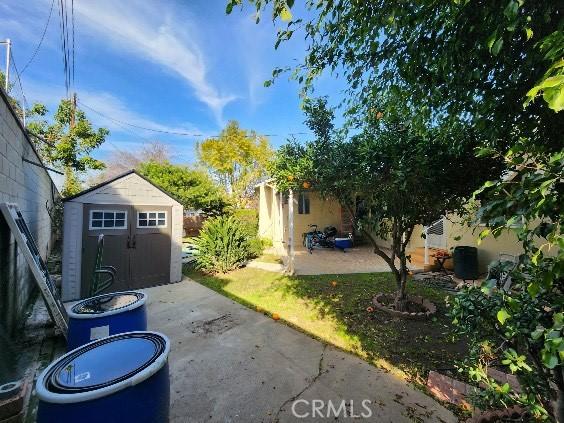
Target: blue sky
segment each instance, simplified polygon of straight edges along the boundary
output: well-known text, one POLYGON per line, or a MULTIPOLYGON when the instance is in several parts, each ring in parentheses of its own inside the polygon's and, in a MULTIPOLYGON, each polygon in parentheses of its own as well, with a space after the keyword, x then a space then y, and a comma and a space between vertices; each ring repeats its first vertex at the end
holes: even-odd
MULTIPOLYGON (((269 139, 275 147, 283 143, 289 133, 307 132, 299 106, 298 85, 284 76, 268 89, 263 87, 263 81, 269 78, 274 67, 290 65, 303 57, 305 50, 304 40, 298 37, 277 50, 273 48, 278 23, 274 23, 265 15, 257 26, 250 7, 225 15, 225 0, 159 1, 127 0, 75 0, 75 88, 79 101, 112 118, 143 127, 208 135, 216 135, 230 119, 238 120, 242 127, 264 134, 279 134, 269 139)), ((65 94, 57 0, 43 44, 36 57, 22 76, 23 88, 29 103, 36 101, 43 102, 52 110, 65 94)), ((0 5, 0 39, 11 38, 15 62, 21 69, 30 58, 42 34, 51 6, 51 0, 5 0, 0 5)), ((199 137, 183 137, 159 134, 122 126, 83 108, 95 125, 108 127, 112 131, 107 143, 94 155, 102 159, 114 149, 137 149, 150 140, 158 140, 170 145, 176 162, 192 163, 195 159, 194 146, 199 137)), ((324 76, 319 83, 319 94, 339 92, 339 82, 324 76)), ((302 140, 309 137, 300 134, 302 140)))

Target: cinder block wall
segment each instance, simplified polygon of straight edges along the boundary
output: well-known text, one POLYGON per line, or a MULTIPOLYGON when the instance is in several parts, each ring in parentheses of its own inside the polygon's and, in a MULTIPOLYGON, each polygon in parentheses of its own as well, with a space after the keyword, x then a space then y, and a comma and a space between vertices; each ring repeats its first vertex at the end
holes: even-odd
MULTIPOLYGON (((21 209, 40 250, 42 257, 46 258, 53 244, 50 216, 47 211, 47 207, 52 207, 54 200, 60 196, 47 171, 40 167, 24 162, 22 158, 38 163, 40 160, 25 133, 22 125, 9 105, 4 91, 0 88, 0 201, 17 203, 21 209)), ((24 320, 27 307, 35 291, 35 284, 24 257, 20 252, 12 235, 1 213, 0 214, 0 360, 2 360, 2 352, 7 350, 5 343, 10 342, 17 338, 17 332, 24 320)))

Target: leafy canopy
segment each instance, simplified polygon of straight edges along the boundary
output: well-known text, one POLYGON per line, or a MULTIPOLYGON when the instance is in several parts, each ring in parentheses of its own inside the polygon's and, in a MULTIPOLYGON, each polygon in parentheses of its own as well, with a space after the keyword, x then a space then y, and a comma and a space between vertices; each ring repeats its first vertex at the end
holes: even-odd
POLYGON ((218 138, 212 138, 205 140, 197 146, 199 160, 210 169, 238 205, 243 205, 246 199, 254 193, 254 185, 264 177, 266 165, 272 153, 268 139, 253 132, 242 129, 236 121, 230 121, 218 138))
MULTIPOLYGON (((53 122, 49 123, 46 119, 36 119, 28 124, 29 131, 33 134, 39 135, 42 139, 35 142, 36 147, 43 160, 48 163, 81 172, 91 169, 97 170, 105 168, 103 162, 92 157, 91 153, 104 142, 110 132, 105 128, 95 129, 82 110, 74 107, 72 100, 62 99, 54 116, 53 122)), ((33 107, 32 112, 39 117, 45 117, 49 111, 45 106, 38 104, 33 107)))
MULTIPOLYGON (((280 18, 282 27, 278 29, 275 47, 295 36, 303 36, 307 44, 307 52, 297 67, 274 69, 273 78, 290 69, 306 93, 313 89, 317 78, 325 71, 344 77, 348 84, 345 102, 352 117, 360 109, 366 110, 376 106, 381 110, 395 107, 384 96, 392 90, 408 94, 405 98, 407 106, 417 112, 412 118, 412 124, 425 126, 429 123, 447 128, 451 122, 468 121, 479 131, 485 142, 506 147, 523 135, 554 151, 562 148, 563 119, 553 119, 553 110, 561 110, 564 99, 564 77, 562 31, 564 24, 560 4, 551 0, 507 0, 502 3, 470 0, 455 0, 401 2, 380 0, 368 1, 324 1, 310 0, 306 2, 304 16, 297 16, 293 1, 275 0, 250 0, 256 9, 258 19, 268 5, 272 6, 273 20, 280 18), (524 108, 525 95, 534 87, 530 99, 541 91, 548 102, 534 101, 524 108)), ((227 13, 231 12, 243 0, 227 0, 227 13)))
POLYGON ((193 209, 200 210, 209 215, 213 215, 222 214, 228 206, 228 202, 222 190, 214 184, 206 173, 186 167, 169 163, 146 162, 139 165, 138 171, 175 198, 187 209, 193 209))
POLYGON ((324 196, 336 198, 352 215, 357 226, 371 242, 375 252, 387 262, 395 276, 400 297, 404 297, 408 268, 406 248, 416 225, 427 225, 449 213, 461 212, 474 191, 486 180, 500 173, 499 161, 475 157, 473 153, 478 141, 469 128, 452 128, 448 136, 442 131, 430 129, 424 133, 412 129, 409 124, 394 118, 385 119, 369 116, 365 121, 361 132, 346 140, 342 131, 333 130, 332 113, 327 107, 324 98, 306 101, 306 122, 317 137, 314 141, 304 144, 290 142, 280 148, 273 160, 271 170, 277 187, 282 190, 300 190, 306 180, 324 196), (390 239, 392 247, 391 254, 381 248, 377 238, 390 239))

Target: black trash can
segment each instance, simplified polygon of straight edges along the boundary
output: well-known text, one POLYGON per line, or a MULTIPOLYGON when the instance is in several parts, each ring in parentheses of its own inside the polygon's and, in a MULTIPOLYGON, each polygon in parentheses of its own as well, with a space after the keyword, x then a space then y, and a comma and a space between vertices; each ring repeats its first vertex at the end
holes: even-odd
POLYGON ((454 272, 456 277, 465 280, 474 280, 478 278, 478 265, 477 248, 469 246, 456 246, 453 253, 454 265, 454 272))

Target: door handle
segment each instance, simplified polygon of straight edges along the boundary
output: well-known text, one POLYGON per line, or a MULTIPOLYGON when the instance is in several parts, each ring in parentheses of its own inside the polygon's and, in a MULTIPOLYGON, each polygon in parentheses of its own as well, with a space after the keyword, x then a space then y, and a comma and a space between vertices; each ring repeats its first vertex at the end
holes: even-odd
POLYGON ((130 249, 131 248, 130 241, 131 240, 129 235, 128 234, 127 241, 127 249, 130 249))
POLYGON ((136 247, 136 235, 133 235, 132 242, 132 246, 131 248, 135 249, 136 247))

